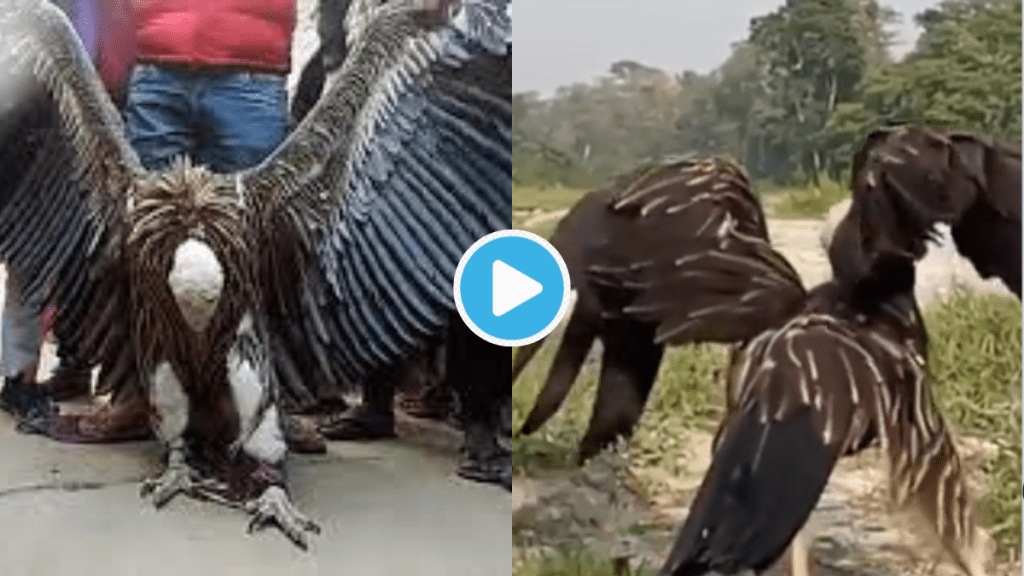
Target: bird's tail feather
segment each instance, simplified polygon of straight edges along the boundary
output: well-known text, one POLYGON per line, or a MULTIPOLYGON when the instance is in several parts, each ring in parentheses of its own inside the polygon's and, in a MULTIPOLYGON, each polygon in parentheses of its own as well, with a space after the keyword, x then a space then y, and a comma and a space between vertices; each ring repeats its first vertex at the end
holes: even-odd
POLYGON ((761 410, 749 409, 733 413, 726 421, 712 463, 659 576, 698 576, 712 571, 730 575, 746 569, 761 571, 773 565, 782 555, 815 507, 838 457, 837 451, 823 443, 815 424, 815 413, 809 406, 790 413, 783 421, 761 422, 761 410))

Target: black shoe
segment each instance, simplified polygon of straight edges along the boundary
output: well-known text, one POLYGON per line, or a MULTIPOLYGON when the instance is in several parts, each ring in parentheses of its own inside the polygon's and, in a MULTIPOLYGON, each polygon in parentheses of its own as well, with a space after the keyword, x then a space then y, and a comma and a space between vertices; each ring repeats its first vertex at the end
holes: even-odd
POLYGON ((58 413, 58 409, 50 397, 37 384, 26 382, 19 376, 5 379, 4 387, 0 393, 0 408, 8 412, 18 420, 17 428, 20 432, 27 433, 45 434, 49 429, 50 424, 58 413))
POLYGON ((342 441, 367 441, 392 438, 396 438, 394 412, 380 412, 365 405, 359 405, 341 414, 332 416, 322 419, 318 427, 321 434, 329 440, 342 441))
POLYGON ((500 485, 510 492, 512 488, 511 432, 511 400, 503 402, 497 414, 496 423, 471 422, 466 424, 466 443, 463 462, 458 471, 458 476, 472 481, 500 485))

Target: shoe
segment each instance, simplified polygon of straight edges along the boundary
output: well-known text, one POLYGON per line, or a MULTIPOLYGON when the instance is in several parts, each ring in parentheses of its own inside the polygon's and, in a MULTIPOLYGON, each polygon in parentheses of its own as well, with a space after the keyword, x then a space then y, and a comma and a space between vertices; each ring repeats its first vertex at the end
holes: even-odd
POLYGON ((512 444, 511 437, 511 396, 501 399, 488 418, 469 420, 464 426, 466 438, 463 454, 463 461, 458 471, 459 476, 470 481, 500 485, 508 491, 512 491, 512 473, 513 469, 511 457, 512 444))
POLYGON ((323 454, 327 452, 326 440, 317 429, 316 422, 309 418, 295 415, 287 415, 284 419, 284 433, 288 449, 293 452, 301 454, 323 454))
POLYGON ((3 388, 0 392, 0 408, 8 412, 18 420, 17 428, 20 432, 27 433, 45 434, 54 418, 58 413, 58 409, 52 400, 40 386, 33 382, 27 382, 20 376, 5 379, 3 388))
POLYGON ((128 393, 107 404, 101 405, 84 414, 61 415, 54 419, 47 433, 53 439, 63 443, 92 444, 128 442, 146 440, 152 438, 152 428, 150 422, 148 400, 141 394, 128 393))
POLYGON ((40 383, 41 387, 55 400, 59 402, 72 400, 89 395, 92 391, 92 372, 90 368, 81 365, 70 359, 62 358, 50 378, 40 383))
POLYGON ((392 438, 396 437, 394 416, 391 412, 383 413, 369 409, 364 404, 353 408, 341 414, 321 419, 319 426, 320 433, 329 440, 362 441, 367 441, 392 438))

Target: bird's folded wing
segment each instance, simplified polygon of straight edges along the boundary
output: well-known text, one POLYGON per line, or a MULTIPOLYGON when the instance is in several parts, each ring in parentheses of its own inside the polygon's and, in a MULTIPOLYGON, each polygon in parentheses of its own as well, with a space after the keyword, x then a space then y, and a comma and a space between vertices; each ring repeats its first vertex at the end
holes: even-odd
POLYGON ((770 246, 760 206, 741 172, 714 164, 698 163, 653 181, 648 175, 638 178, 610 203, 610 208, 623 214, 621 225, 630 229, 617 235, 623 239, 600 255, 608 262, 594 262, 588 272, 604 291, 617 294, 624 315, 657 325, 656 341, 671 345, 705 341, 732 342, 748 340, 769 327, 779 326, 797 312, 806 294, 799 277, 787 260, 770 246))
POLYGON ((384 8, 363 33, 319 102, 279 150, 260 166, 242 175, 240 184, 257 207, 259 235, 266 239, 263 284, 271 293, 270 307, 281 309, 317 356, 334 363, 347 379, 358 381, 402 358, 439 335, 454 305, 452 287, 455 268, 463 253, 482 236, 511 226, 511 37, 503 2, 463 2, 463 15, 450 24, 426 30, 400 8, 384 8))
POLYGON ((105 361, 115 372, 124 373, 133 361, 128 297, 120 251, 126 192, 141 165, 124 138, 121 122, 67 17, 47 1, 5 0, 0 2, 0 185, 0 256, 24 278, 26 293, 54 296, 58 305, 57 326, 61 339, 82 361, 105 361))

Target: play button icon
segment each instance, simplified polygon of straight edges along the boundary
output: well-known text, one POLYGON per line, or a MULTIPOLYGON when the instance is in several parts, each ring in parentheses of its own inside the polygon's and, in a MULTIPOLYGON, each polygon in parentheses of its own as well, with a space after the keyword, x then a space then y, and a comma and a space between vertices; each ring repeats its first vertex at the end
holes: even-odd
POLYGON ((543 292, 543 285, 529 277, 502 261, 498 260, 493 263, 492 270, 492 311, 495 317, 501 317, 529 301, 543 292))
POLYGON ((546 240, 532 233, 516 230, 505 230, 490 234, 476 242, 463 256, 457 268, 453 286, 456 306, 463 320, 472 331, 483 339, 497 345, 513 347, 523 346, 541 339, 554 329, 566 314, 569 304, 570 286, 568 270, 561 256, 546 240))

